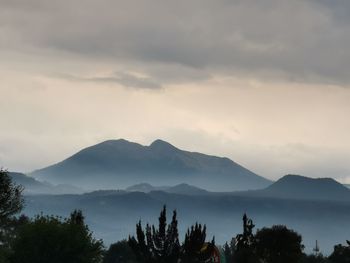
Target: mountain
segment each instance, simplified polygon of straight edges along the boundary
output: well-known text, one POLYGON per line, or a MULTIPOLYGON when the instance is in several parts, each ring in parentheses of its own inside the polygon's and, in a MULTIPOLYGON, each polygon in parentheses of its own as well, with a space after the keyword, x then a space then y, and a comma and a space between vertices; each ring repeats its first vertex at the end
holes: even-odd
POLYGON ((72 184, 81 187, 92 189, 100 188, 105 189, 117 188, 121 189, 131 185, 143 182, 155 185, 174 185, 184 183, 193 185, 214 191, 231 191, 236 190, 259 189, 263 188, 269 185, 270 181, 252 172, 227 158, 217 157, 195 152, 183 151, 164 141, 160 140, 156 140, 150 146, 146 146, 120 139, 122 140, 110 140, 84 149, 65 160, 56 164, 33 172, 31 175, 41 180, 48 181, 55 184, 72 184))
POLYGON ((165 191, 168 193, 180 194, 187 195, 204 195, 209 194, 209 192, 203 189, 187 184, 182 183, 182 184, 177 185, 169 188, 165 191))
POLYGON ((139 183, 141 184, 136 184, 126 188, 126 191, 131 192, 141 192, 148 193, 152 191, 165 191, 169 188, 171 187, 167 186, 161 186, 157 187, 152 185, 148 183, 139 183))
POLYGON ((131 192, 141 192, 148 193, 154 191, 163 191, 163 192, 180 194, 189 195, 196 195, 209 194, 209 192, 205 190, 191 185, 185 184, 184 183, 173 186, 161 186, 157 187, 146 183, 140 183, 142 184, 137 184, 126 188, 126 191, 131 192))
POLYGON ((78 194, 84 192, 83 189, 78 188, 70 185, 53 185, 45 182, 41 182, 37 180, 22 173, 12 172, 8 173, 15 184, 25 187, 23 193, 26 194, 78 194))
POLYGON ((290 199, 319 200, 338 201, 350 201, 350 189, 339 183, 331 178, 319 178, 315 179, 302 176, 298 175, 286 175, 265 189, 263 190, 253 191, 247 194, 254 195, 260 195, 260 196, 290 199))

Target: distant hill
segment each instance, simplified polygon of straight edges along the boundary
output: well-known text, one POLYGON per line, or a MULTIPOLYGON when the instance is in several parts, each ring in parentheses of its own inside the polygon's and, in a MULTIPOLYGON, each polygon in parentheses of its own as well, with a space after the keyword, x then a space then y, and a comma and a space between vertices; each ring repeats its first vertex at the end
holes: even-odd
POLYGON ((131 192, 141 192, 148 193, 152 191, 165 191, 170 187, 168 186, 154 186, 148 183, 139 183, 141 184, 136 184, 126 188, 126 191, 131 192))
POLYGON ((21 185, 24 187, 24 194, 68 194, 66 193, 74 194, 78 194, 84 192, 84 190, 70 185, 53 185, 48 183, 42 182, 39 181, 22 173, 10 172, 9 174, 12 179, 16 184, 21 185))
POLYGON ((161 191, 169 193, 174 193, 188 195, 198 195, 209 194, 209 192, 205 190, 191 185, 185 184, 180 184, 173 186, 163 186, 157 187, 146 183, 143 183, 135 185, 126 188, 126 191, 133 192, 141 192, 148 193, 154 191, 161 191))
POLYGON ((185 184, 184 183, 168 188, 166 191, 166 192, 171 193, 187 195, 204 195, 209 194, 209 192, 205 190, 191 185, 185 184))
POLYGON ((236 190, 259 189, 264 188, 270 184, 270 181, 252 172, 229 159, 181 150, 166 142, 161 140, 156 140, 150 146, 146 146, 120 139, 122 140, 110 140, 84 149, 65 160, 56 164, 33 172, 31 175, 41 180, 48 181, 55 184, 72 184, 86 188, 93 189, 99 188, 104 189, 110 189, 112 188, 121 189, 137 183, 144 182, 155 185, 174 185, 184 183, 193 185, 214 191, 231 191, 236 190))
POLYGON ((316 200, 325 200, 350 201, 350 189, 339 183, 333 179, 329 178, 319 178, 315 179, 302 176, 298 175, 286 175, 265 189, 256 191, 248 192, 248 194, 252 195, 256 195, 272 197, 278 198, 293 199, 316 200))

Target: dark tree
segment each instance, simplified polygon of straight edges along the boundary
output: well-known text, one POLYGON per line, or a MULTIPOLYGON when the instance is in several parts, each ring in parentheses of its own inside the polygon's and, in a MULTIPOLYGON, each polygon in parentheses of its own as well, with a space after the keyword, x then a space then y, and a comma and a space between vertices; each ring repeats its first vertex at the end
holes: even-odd
POLYGON ((21 225, 24 221, 25 217, 18 219, 14 216, 21 211, 24 203, 22 195, 23 188, 13 183, 10 177, 6 171, 0 169, 0 262, 5 262, 7 257, 8 257, 10 246, 11 241, 15 235, 15 231, 18 225, 21 225))
POLYGON ((180 246, 179 242, 177 224, 178 226, 176 210, 175 212, 174 210, 171 224, 167 227, 166 216, 166 209, 165 205, 161 213, 159 219, 159 227, 157 230, 153 224, 152 229, 152 236, 149 230, 147 232, 147 237, 148 243, 152 249, 153 256, 156 262, 177 262, 179 254, 180 246))
POLYGON ((23 188, 13 183, 10 177, 6 171, 0 169, 0 227, 7 223, 7 221, 12 219, 12 215, 13 216, 21 211, 24 203, 22 195, 23 188))
POLYGON ((180 247, 178 235, 178 227, 177 216, 176 211, 174 211, 171 223, 168 225, 166 221, 166 207, 164 206, 160 214, 158 228, 154 227, 147 224, 145 230, 142 229, 141 221, 136 226, 136 237, 129 237, 129 245, 137 257, 138 261, 143 262, 176 263, 178 260, 180 251, 180 247))
POLYGON ((302 263, 325 263, 329 262, 328 259, 321 254, 316 255, 312 254, 313 255, 303 255, 301 262, 302 263))
POLYGON ((252 263, 259 262, 255 252, 255 238, 253 232, 255 225, 254 225, 252 220, 248 218, 246 214, 244 214, 243 217, 243 232, 242 234, 238 234, 235 239, 236 243, 235 244, 235 248, 233 258, 233 262, 242 263, 252 263))
POLYGON ((182 244, 181 262, 186 263, 193 263, 206 262, 211 257, 215 244, 214 240, 210 243, 206 243, 206 225, 202 226, 202 225, 197 223, 189 229, 187 231, 183 245, 182 244))
MULTIPOLYGON (((147 244, 145 237, 145 233, 142 228, 141 221, 139 221, 139 222, 136 226, 136 238, 134 237, 135 236, 129 237, 128 244, 137 258, 138 262, 151 263, 152 259, 151 250, 147 244)), ((147 225, 146 231, 150 230, 149 229, 149 226, 147 225)), ((149 243, 149 245, 151 241, 150 239, 149 243)))
POLYGON ((348 241, 347 240, 347 245, 344 246, 344 245, 339 244, 335 246, 334 245, 334 250, 330 256, 329 257, 329 261, 332 263, 350 263, 350 242, 348 241))
POLYGON ((235 245, 236 243, 236 239, 234 238, 233 237, 230 243, 228 243, 226 242, 223 247, 223 252, 225 256, 225 259, 227 263, 233 262, 234 258, 235 249, 236 249, 235 245))
POLYGON ((20 227, 13 245, 13 253, 11 259, 11 263, 39 263, 43 262, 58 263, 98 263, 102 261, 102 242, 94 239, 88 228, 84 223, 84 219, 80 211, 76 211, 72 213, 70 218, 63 220, 61 218, 50 216, 38 216, 26 224, 20 227))
POLYGON ((103 263, 137 263, 136 255, 134 254, 127 241, 123 240, 111 245, 106 253, 104 258, 103 263))
POLYGON ((293 263, 298 262, 302 257, 303 245, 301 244, 302 240, 301 236, 293 230, 289 230, 286 226, 277 225, 270 228, 265 228, 258 230, 255 237, 256 245, 256 251, 258 256, 263 262, 274 263, 293 263))

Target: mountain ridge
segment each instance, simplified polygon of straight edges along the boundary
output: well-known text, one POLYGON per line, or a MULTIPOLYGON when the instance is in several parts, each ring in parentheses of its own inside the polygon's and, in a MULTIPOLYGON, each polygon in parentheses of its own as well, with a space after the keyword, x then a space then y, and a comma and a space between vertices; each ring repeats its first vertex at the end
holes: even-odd
POLYGON ((258 175, 229 159, 225 157, 218 157, 197 152, 193 152, 182 150, 165 141, 159 139, 146 146, 123 139, 117 140, 108 140, 88 147, 83 149, 64 160, 48 167, 34 171, 30 174, 40 180, 46 180, 53 183, 67 183, 72 184, 90 189, 89 185, 103 188, 112 186, 119 189, 124 188, 129 185, 136 184, 142 182, 150 183, 156 185, 162 184, 167 185, 173 185, 182 183, 186 183, 210 190, 219 191, 225 190, 228 191, 237 190, 260 189, 265 187, 271 183, 269 180, 258 175))
POLYGON ((339 201, 350 201, 350 191, 347 187, 342 184, 331 178, 312 178, 299 175, 289 174, 282 177, 278 180, 263 190, 249 191, 245 194, 249 195, 288 199, 311 200, 339 201))
POLYGON ((205 195, 210 194, 210 192, 204 189, 191 185, 184 183, 179 184, 172 186, 154 186, 150 184, 146 183, 141 183, 139 184, 133 185, 125 189, 126 191, 131 192, 140 192, 149 193, 153 191, 161 191, 169 193, 179 194, 192 195, 205 195))

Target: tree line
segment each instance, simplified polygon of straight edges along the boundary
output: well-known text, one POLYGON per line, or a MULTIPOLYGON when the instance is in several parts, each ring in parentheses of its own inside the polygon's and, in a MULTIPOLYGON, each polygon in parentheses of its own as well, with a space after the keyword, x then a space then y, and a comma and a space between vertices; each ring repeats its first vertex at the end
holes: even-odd
POLYGON ((40 215, 30 218, 24 215, 18 216, 23 208, 24 202, 22 194, 23 188, 13 182, 6 171, 0 170, 0 263, 206 263, 210 262, 233 263, 350 263, 350 241, 343 245, 339 244, 334 246, 334 250, 328 258, 320 253, 305 255, 301 235, 283 225, 277 225, 256 230, 252 219, 244 214, 242 220, 242 233, 238 234, 221 247, 216 244, 214 237, 208 238, 206 232, 206 226, 198 223, 188 228, 184 240, 180 241, 178 227, 177 212, 173 211, 170 222, 167 222, 167 210, 165 205, 161 211, 157 225, 147 224, 143 226, 141 221, 137 222, 135 235, 111 245, 106 249, 103 244, 102 240, 95 239, 87 225, 81 211, 73 211, 68 218, 53 216, 40 215))

